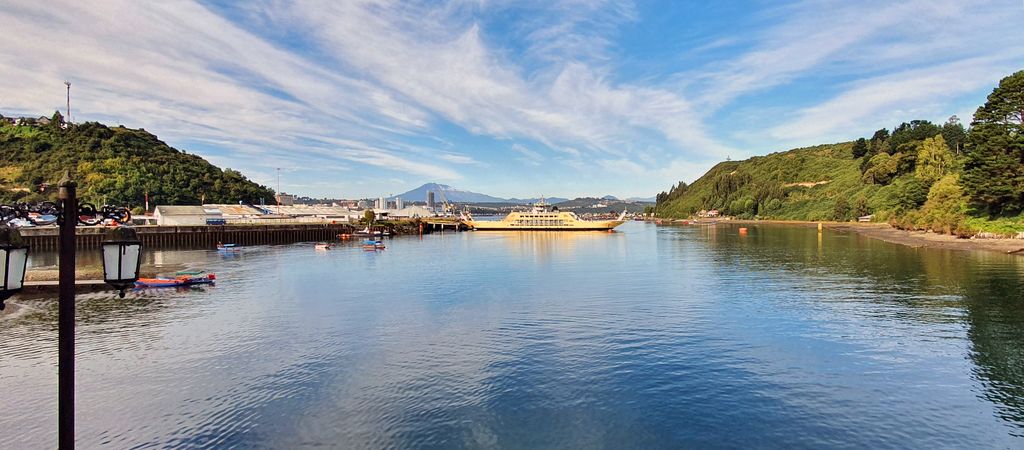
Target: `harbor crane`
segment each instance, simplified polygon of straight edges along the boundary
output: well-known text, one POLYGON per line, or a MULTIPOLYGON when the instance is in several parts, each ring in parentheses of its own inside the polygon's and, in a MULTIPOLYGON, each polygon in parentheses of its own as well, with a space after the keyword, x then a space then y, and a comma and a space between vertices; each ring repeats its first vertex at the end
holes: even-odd
POLYGON ((455 207, 449 202, 447 197, 444 192, 444 188, 439 186, 438 193, 442 201, 443 207, 443 216, 454 215, 455 211, 455 207))

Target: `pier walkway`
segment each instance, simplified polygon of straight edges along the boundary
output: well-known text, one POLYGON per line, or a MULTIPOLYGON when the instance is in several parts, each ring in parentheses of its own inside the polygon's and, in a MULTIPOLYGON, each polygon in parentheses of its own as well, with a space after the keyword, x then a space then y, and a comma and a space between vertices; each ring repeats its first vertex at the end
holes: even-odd
MULTIPOLYGON (((199 226, 136 226, 140 238, 145 248, 213 248, 219 242, 243 245, 283 244, 307 241, 321 241, 334 240, 338 234, 353 232, 354 226, 347 224, 283 224, 281 225, 221 225, 199 226)), ((20 231, 32 250, 57 250, 58 240, 58 227, 23 227, 20 231)), ((77 227, 76 232, 76 244, 79 249, 99 248, 108 227, 77 227)))

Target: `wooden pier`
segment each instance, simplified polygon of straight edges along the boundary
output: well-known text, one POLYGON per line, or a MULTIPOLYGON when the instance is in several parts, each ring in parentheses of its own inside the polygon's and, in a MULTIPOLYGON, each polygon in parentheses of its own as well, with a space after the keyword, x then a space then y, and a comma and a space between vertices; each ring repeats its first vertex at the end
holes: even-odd
POLYGON ((446 218, 432 218, 424 220, 425 228, 426 232, 431 232, 438 231, 442 232, 446 230, 459 231, 465 231, 469 229, 461 220, 446 218))
MULTIPOLYGON (((136 226, 140 238, 145 248, 174 248, 189 249, 214 248, 218 242, 245 245, 287 244, 308 241, 334 241, 338 234, 354 232, 354 226, 347 224, 283 224, 281 225, 223 225, 201 226, 136 226)), ((58 229, 54 227, 38 227, 36 228, 22 228, 20 232, 33 251, 57 251, 58 229)), ((99 248, 107 228, 101 227, 77 227, 76 244, 78 249, 90 249, 99 248)))

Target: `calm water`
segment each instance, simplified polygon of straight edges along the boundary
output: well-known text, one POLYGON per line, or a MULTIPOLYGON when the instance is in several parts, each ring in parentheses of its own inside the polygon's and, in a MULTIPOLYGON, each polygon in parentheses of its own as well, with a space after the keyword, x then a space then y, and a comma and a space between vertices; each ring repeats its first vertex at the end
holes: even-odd
MULTIPOLYGON (((150 260, 166 263, 185 261, 218 273, 218 285, 205 289, 149 291, 119 301, 107 295, 80 296, 78 323, 78 440, 81 447, 441 447, 668 448, 691 447, 1023 447, 1024 439, 1024 258, 900 247, 838 232, 760 225, 741 237, 735 227, 663 227, 629 222, 616 233, 463 233, 391 239, 385 252, 367 253, 352 245, 318 253, 308 244, 254 247, 235 258, 204 251, 153 253, 150 260)), ((32 311, 0 323, 0 448, 52 448, 56 441, 56 317, 53 302, 25 301, 32 311)))

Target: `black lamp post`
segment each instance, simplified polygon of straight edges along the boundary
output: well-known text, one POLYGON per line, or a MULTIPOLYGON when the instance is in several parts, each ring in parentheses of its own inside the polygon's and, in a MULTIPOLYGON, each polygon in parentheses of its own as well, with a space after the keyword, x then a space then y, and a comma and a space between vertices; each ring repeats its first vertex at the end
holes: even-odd
MULTIPOLYGON (((19 219, 38 225, 51 224, 55 217, 59 227, 58 364, 58 449, 74 449, 74 360, 75 312, 75 229, 77 224, 98 225, 108 218, 120 223, 129 223, 130 213, 126 208, 105 206, 99 209, 90 204, 77 204, 76 186, 67 172, 59 183, 58 203, 46 202, 35 204, 0 205, 0 256, 3 284, 0 288, 0 309, 4 309, 2 302, 22 289, 27 260, 28 249, 17 230, 10 227, 12 221, 19 219)), ((125 290, 138 279, 141 250, 141 244, 134 229, 127 227, 118 227, 109 231, 102 245, 105 281, 117 289, 123 299, 125 290)))

